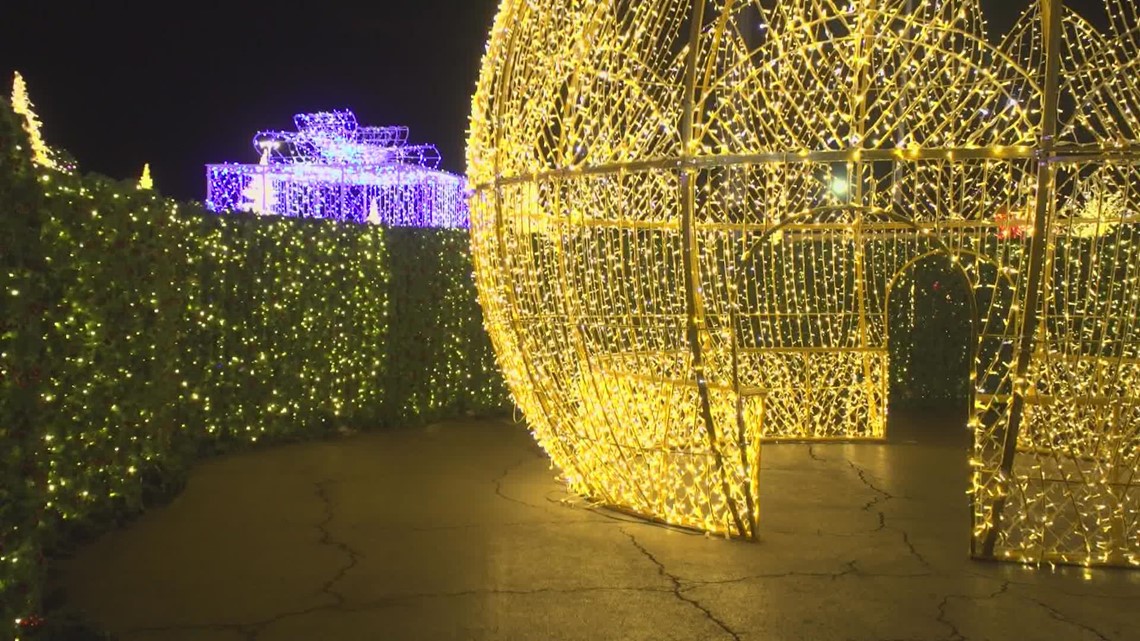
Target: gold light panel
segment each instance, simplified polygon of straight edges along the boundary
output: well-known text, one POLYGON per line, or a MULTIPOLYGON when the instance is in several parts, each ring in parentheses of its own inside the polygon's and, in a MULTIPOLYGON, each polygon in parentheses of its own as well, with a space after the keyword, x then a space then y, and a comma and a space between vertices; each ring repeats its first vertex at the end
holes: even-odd
POLYGON ((503 0, 494 25, 473 104, 468 151, 474 261, 486 323, 516 404, 575 492, 669 523, 754 539, 761 527, 759 461, 764 440, 877 440, 885 437, 890 365, 888 310, 895 287, 924 259, 949 259, 972 289, 974 330, 972 387, 973 551, 976 556, 1095 565, 1140 565, 1137 386, 1140 381, 1140 152, 1140 33, 1132 1, 1108 0, 1111 29, 1107 36, 1054 0, 1040 0, 1004 39, 990 41, 978 0, 503 0))

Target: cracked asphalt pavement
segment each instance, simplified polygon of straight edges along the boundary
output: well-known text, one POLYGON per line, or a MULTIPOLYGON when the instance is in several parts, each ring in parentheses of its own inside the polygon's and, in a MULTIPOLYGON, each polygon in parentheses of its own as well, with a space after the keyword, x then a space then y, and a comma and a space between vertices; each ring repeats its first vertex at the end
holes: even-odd
POLYGON ((1140 572, 982 563, 968 559, 967 442, 956 421, 894 414, 890 444, 766 444, 761 475, 761 541, 731 541, 651 524, 597 507, 566 493, 548 461, 523 427, 501 420, 448 422, 423 428, 361 434, 337 440, 284 446, 205 461, 195 470, 183 495, 55 564, 68 604, 123 641, 284 641, 296 639, 503 640, 636 639, 654 640, 881 641, 1095 641, 1140 639, 1140 572))

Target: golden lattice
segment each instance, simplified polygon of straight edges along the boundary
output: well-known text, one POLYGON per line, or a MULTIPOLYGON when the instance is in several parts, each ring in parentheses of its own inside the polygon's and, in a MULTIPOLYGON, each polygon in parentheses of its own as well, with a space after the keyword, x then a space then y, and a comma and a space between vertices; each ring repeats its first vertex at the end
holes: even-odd
POLYGON ((485 320, 515 400, 574 491, 667 522, 748 537, 757 535, 761 440, 879 439, 885 436, 890 295, 912 266, 931 256, 947 257, 971 286, 975 334, 973 386, 974 552, 977 556, 1092 564, 1140 565, 1137 386, 1140 382, 1140 151, 1140 32, 1132 0, 1108 0, 1111 35, 1105 36, 1055 0, 1041 0, 999 45, 988 41, 978 0, 502 0, 474 99, 469 144, 474 259, 485 320))

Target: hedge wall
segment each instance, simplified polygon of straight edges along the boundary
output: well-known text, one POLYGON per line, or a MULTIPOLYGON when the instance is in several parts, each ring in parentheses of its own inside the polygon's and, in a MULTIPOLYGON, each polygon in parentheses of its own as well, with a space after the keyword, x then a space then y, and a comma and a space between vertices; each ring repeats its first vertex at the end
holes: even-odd
POLYGON ((42 378, 41 364, 45 359, 45 346, 39 338, 43 331, 44 274, 46 267, 40 243, 39 221, 44 204, 42 192, 31 169, 30 151, 8 106, 0 100, 0 303, 0 485, 0 618, 0 638, 13 631, 12 622, 37 611, 42 559, 37 533, 43 505, 37 486, 42 474, 35 451, 42 441, 37 430, 39 383, 42 378))
POLYGON ((315 437, 341 427, 367 428, 504 410, 508 402, 477 307, 464 231, 403 229, 239 215, 219 216, 102 178, 72 176, 32 167, 22 131, 5 103, 0 104, 0 399, 0 618, 0 638, 33 634, 41 601, 42 554, 144 508, 156 495, 178 485, 186 467, 201 453, 258 442, 315 437))

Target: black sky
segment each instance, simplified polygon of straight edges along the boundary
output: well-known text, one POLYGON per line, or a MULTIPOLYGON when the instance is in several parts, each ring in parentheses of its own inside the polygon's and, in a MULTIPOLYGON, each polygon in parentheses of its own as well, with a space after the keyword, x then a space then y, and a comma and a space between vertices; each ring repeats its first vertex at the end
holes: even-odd
MULTIPOLYGON (((49 144, 69 150, 84 169, 117 178, 136 178, 144 162, 150 162, 158 189, 165 194, 185 199, 203 199, 205 163, 256 161, 250 142, 256 130, 292 128, 293 113, 351 107, 364 125, 409 125, 412 142, 435 143, 443 154, 443 169, 461 173, 470 96, 498 0, 378 0, 303 2, 271 2, 155 0, 137 1, 0 0, 0 85, 6 98, 13 69, 23 73, 49 144)), ((1032 0, 983 0, 993 32, 1002 32, 1032 0)), ((1086 12, 1082 5, 1101 6, 1099 0, 1069 0, 1068 4, 1086 12)))

